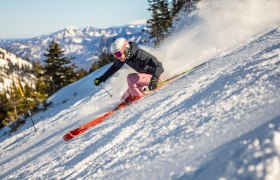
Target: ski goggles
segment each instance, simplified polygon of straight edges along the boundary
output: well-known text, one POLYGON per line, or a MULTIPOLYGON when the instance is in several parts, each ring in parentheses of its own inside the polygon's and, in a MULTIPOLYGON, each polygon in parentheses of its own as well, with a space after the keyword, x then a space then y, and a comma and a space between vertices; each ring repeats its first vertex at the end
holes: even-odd
POLYGON ((116 52, 114 52, 113 55, 117 58, 118 58, 122 57, 123 53, 124 52, 118 51, 116 52))

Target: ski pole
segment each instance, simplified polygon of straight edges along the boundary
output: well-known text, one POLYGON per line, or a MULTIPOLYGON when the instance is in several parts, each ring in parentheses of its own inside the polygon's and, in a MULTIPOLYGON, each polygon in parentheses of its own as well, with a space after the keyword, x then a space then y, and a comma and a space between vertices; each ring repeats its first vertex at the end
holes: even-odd
POLYGON ((113 96, 104 88, 102 84, 100 84, 100 85, 105 92, 111 97, 113 96))
POLYGON ((37 131, 35 127, 34 121, 33 120, 32 115, 29 109, 28 112, 28 113, 30 117, 32 124, 34 128, 35 133, 37 131))

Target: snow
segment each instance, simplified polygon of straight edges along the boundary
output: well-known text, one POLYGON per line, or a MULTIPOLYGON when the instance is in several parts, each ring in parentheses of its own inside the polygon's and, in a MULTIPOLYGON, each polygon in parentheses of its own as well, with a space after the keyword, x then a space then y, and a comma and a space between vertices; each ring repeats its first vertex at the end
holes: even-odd
POLYGON ((112 100, 102 89, 91 86, 91 81, 103 73, 108 66, 65 88, 50 98, 54 106, 46 111, 33 116, 37 126, 38 132, 34 134, 30 121, 15 134, 11 137, 6 136, 2 137, 1 148, 1 179, 26 178, 86 179, 201 179, 243 179, 258 178, 277 179, 279 175, 279 147, 280 121, 279 107, 280 103, 279 88, 280 84, 279 80, 280 70, 279 45, 280 33, 279 29, 273 29, 231 52, 211 60, 203 66, 182 77, 158 91, 142 99, 124 110, 120 111, 80 137, 68 143, 61 140, 64 133, 93 118, 109 109, 118 102, 120 95, 116 93, 125 91, 125 87, 114 86, 115 82, 124 81, 127 69, 123 70, 108 82, 105 88, 114 94, 112 100))
POLYGON ((232 1, 220 0, 210 1, 203 1, 198 4, 198 10, 196 11, 189 17, 184 14, 182 14, 174 26, 174 32, 169 39, 167 39, 163 45, 153 52, 160 59, 164 61, 165 67, 165 74, 169 76, 185 70, 186 67, 192 67, 234 49, 258 34, 272 28, 277 27, 280 23, 280 1, 274 0, 270 1, 260 0, 238 0, 232 1), (178 63, 184 64, 184 66, 178 66, 178 63))
POLYGON ((32 64, 20 58, 13 54, 8 52, 5 50, 1 48, 0 47, 0 52, 5 54, 5 57, 6 58, 4 59, 1 58, 1 62, 2 60, 1 64, 7 64, 6 62, 2 62, 7 60, 4 60, 6 59, 10 59, 8 60, 14 65, 16 64, 20 67, 18 68, 22 68, 24 66, 31 68, 32 68, 32 64))
POLYGON ((14 54, 11 53, 4 49, 0 48, 0 55, 2 55, 2 57, 0 57, 0 67, 4 69, 0 72, 0 79, 3 81, 0 81, 0 92, 3 91, 4 91, 10 87, 15 79, 21 79, 22 83, 32 83, 35 78, 34 75, 33 75, 29 73, 25 73, 23 76, 22 70, 23 68, 27 68, 32 69, 33 65, 27 61, 18 57, 14 54), (18 72, 14 70, 13 69, 11 73, 8 72, 12 70, 10 69, 9 71, 10 65, 15 66, 16 66, 19 68, 18 72), (21 71, 21 75, 20 74, 21 71))
POLYGON ((7 61, 1 58, 0 59, 0 67, 7 67, 8 63, 7 61))
MULTIPOLYGON (((231 44, 227 42, 222 46, 213 43, 213 49, 207 47, 207 43, 213 42, 207 38, 220 39, 214 34, 206 37, 194 27, 201 39, 199 40, 206 49, 203 55, 198 54, 199 43, 195 44, 189 50, 183 48, 194 39, 187 36, 194 31, 190 30, 182 31, 167 40, 164 46, 156 50, 150 49, 151 53, 160 54, 166 71, 166 78, 203 62, 208 62, 188 73, 181 76, 176 80, 124 109, 117 112, 106 120, 77 138, 69 142, 64 142, 62 136, 67 132, 113 108, 119 102, 119 98, 126 89, 126 75, 133 71, 127 67, 122 69, 106 82, 105 89, 114 95, 111 99, 101 87, 95 87, 92 82, 95 78, 100 76, 110 65, 109 65, 62 89, 48 100, 54 104, 47 111, 33 115, 37 130, 35 134, 30 120, 15 133, 10 136, 6 134, 0 138, 0 165, 0 179, 222 179, 279 179, 280 159, 280 92, 280 27, 272 28, 277 20, 264 25, 231 44), (178 57, 172 60, 172 56, 178 57), (269 28, 264 30, 265 26, 269 28)), ((264 5, 261 0, 253 1, 248 0, 244 2, 255 2, 264 5)), ((279 1, 268 1, 274 3, 279 1)))
POLYGON ((278 153, 278 156, 276 155, 270 159, 270 160, 267 167, 268 171, 268 173, 265 178, 265 179, 269 180, 276 179, 280 179, 280 170, 279 172, 280 166, 280 157, 279 159, 280 151, 280 132, 278 131, 274 131, 273 134, 273 144, 275 148, 277 153, 278 153))

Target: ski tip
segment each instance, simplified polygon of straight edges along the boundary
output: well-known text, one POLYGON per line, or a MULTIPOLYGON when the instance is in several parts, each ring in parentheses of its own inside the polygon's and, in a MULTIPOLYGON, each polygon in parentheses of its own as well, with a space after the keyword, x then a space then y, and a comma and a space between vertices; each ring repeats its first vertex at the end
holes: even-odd
POLYGON ((68 141, 72 139, 74 137, 69 133, 65 134, 63 137, 64 141, 68 141))

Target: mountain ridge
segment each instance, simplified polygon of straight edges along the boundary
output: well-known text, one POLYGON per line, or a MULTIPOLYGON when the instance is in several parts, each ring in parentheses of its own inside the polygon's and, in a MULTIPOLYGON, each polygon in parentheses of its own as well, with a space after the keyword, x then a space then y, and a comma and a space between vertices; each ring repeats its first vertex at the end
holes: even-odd
POLYGON ((140 45, 149 45, 150 42, 149 37, 150 36, 146 29, 146 24, 128 24, 128 25, 108 27, 109 28, 99 28, 91 27, 79 28, 72 26, 67 27, 61 30, 45 35, 38 36, 33 38, 21 39, 14 39, 10 40, 6 39, 0 39, 0 46, 24 58, 26 57, 32 61, 38 61, 42 63, 45 57, 43 55, 46 51, 51 41, 55 41, 60 44, 64 52, 65 56, 75 58, 73 61, 79 69, 80 68, 89 69, 93 63, 99 60, 99 55, 104 51, 109 53, 109 47, 111 43, 115 38, 122 37, 126 38, 135 42, 140 45))

